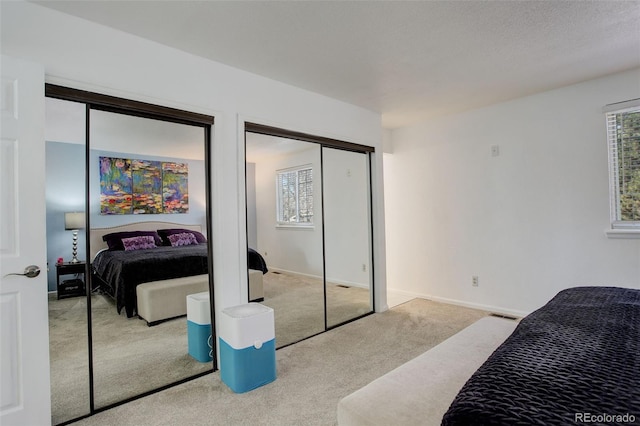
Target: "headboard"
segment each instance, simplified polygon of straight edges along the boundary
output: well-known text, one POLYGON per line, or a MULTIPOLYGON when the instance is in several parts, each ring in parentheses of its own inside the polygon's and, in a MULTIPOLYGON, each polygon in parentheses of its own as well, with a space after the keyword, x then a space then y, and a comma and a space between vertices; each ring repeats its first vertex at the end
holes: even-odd
POLYGON ((159 229, 182 228, 194 231, 202 232, 202 225, 192 225, 159 221, 148 221, 146 222, 139 222, 104 228, 92 228, 90 231, 90 251, 91 251, 89 259, 92 261, 100 250, 107 248, 107 243, 102 238, 104 235, 115 232, 138 231, 155 231, 159 229))

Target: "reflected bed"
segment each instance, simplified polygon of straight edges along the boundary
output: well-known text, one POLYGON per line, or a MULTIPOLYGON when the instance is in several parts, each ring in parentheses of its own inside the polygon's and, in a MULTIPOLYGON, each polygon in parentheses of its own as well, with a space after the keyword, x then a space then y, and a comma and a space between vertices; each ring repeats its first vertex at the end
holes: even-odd
MULTIPOLYGON (((153 221, 135 223, 109 228, 95 228, 90 231, 91 243, 92 273, 101 291, 114 298, 118 314, 124 307, 127 317, 132 317, 138 312, 136 300, 136 287, 143 283, 161 282, 166 283, 179 278, 208 274, 208 253, 206 239, 202 234, 200 225, 188 225, 153 221)), ((200 291, 206 291, 206 286, 200 291)))

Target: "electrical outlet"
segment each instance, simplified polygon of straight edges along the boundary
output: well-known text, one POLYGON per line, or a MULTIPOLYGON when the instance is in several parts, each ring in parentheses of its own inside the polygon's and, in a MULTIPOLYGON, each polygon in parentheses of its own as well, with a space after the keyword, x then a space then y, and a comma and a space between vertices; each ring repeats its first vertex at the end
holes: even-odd
POLYGON ((366 272, 367 269, 366 264, 362 264, 362 271, 365 272, 366 272))
POLYGON ((472 276, 472 286, 477 287, 479 286, 479 281, 478 276, 472 276))

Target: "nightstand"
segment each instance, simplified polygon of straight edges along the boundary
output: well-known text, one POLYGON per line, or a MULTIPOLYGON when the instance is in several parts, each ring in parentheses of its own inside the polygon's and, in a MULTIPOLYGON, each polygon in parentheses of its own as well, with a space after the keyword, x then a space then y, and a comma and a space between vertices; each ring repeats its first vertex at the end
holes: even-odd
POLYGON ((59 300, 68 297, 85 296, 85 274, 86 262, 82 261, 76 263, 64 262, 66 263, 56 264, 57 290, 57 296, 59 300), (60 278, 61 275, 71 275, 82 274, 82 279, 76 278, 77 279, 66 280, 61 283, 60 278))

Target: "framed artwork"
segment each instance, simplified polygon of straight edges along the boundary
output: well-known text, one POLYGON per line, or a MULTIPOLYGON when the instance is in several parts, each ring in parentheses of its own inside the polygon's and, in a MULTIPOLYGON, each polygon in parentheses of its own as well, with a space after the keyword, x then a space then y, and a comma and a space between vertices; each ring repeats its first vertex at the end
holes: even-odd
POLYGON ((100 164, 100 214, 105 215, 132 214, 163 214, 188 213, 189 209, 188 188, 188 163, 167 162, 100 156, 99 160, 100 164))

